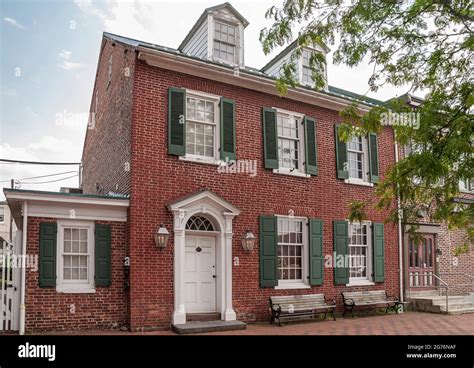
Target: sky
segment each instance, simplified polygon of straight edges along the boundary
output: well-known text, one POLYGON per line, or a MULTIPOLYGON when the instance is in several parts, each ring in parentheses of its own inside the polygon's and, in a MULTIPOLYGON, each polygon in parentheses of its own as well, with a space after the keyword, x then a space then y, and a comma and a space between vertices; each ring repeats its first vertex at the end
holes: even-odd
MULTIPOLYGON (((218 4, 222 1, 179 1, 59 0, 0 0, 0 158, 17 160, 80 163, 102 34, 105 31, 173 48, 177 48, 205 8, 218 4)), ((61 166, 27 165, 0 163, 0 186, 10 188, 10 179, 16 179, 16 188, 58 191, 61 186, 78 187, 77 165, 61 166), (36 177, 58 173, 63 174, 41 178, 36 177)), ((260 68, 281 50, 277 50, 265 56, 258 38, 261 29, 272 23, 264 18, 266 10, 273 5, 279 6, 283 1, 251 0, 231 0, 230 2, 250 23, 245 32, 245 65, 260 68)), ((331 85, 362 94, 367 93, 370 74, 373 68, 366 62, 353 69, 344 66, 332 64, 332 52, 328 56, 328 80, 331 85)), ((402 94, 403 90, 386 87, 368 95, 383 100, 402 94)), ((0 201, 5 198, 1 192, 0 201)), ((338 46, 330 46, 333 50, 338 46)))

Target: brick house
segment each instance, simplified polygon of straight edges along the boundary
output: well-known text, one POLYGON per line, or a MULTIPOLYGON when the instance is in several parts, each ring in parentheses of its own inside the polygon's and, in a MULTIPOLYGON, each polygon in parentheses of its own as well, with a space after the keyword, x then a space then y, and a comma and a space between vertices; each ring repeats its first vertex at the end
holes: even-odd
MULTIPOLYGON (((268 301, 269 296, 323 293, 341 306, 341 291, 382 290, 393 296, 401 295, 398 226, 383 223, 388 213, 373 210, 375 186, 395 159, 393 131, 387 126, 378 134, 354 139, 346 144, 337 139, 339 112, 353 100, 354 94, 327 84, 323 91, 313 91, 307 59, 312 52, 328 53, 323 44, 305 49, 296 71, 301 84, 280 98, 275 87, 275 76, 296 45, 292 44, 260 70, 244 65, 244 33, 248 22, 228 2, 205 10, 177 50, 107 33, 103 35, 91 105, 91 118, 83 148, 82 194, 46 193, 18 190, 4 190, 20 231, 26 253, 39 255, 39 271, 25 269, 26 286, 22 311, 26 331, 115 327, 125 326, 134 331, 169 328, 205 315, 221 320, 251 322, 269 320, 268 301), (348 223, 349 203, 355 200, 367 202, 367 222, 348 223), (154 236, 162 224, 170 233, 166 247, 156 247, 154 236), (255 235, 254 250, 243 249, 242 237, 255 235), (344 256, 350 263, 334 267, 333 256, 344 256)), ((360 110, 367 111, 380 101, 365 98, 360 110)))
MULTIPOLYGON (((446 290, 442 285, 446 283, 449 287, 448 294, 453 295, 463 295, 474 293, 474 250, 471 244, 467 252, 458 255, 454 254, 455 248, 464 243, 466 239, 466 231, 462 229, 449 229, 447 223, 433 222, 421 212, 420 219, 417 223, 402 223, 403 241, 404 287, 407 300, 415 299, 421 294, 428 294, 432 293, 436 295, 440 292, 444 294, 446 290), (421 234, 423 238, 422 243, 416 244, 410 239, 407 230, 412 225, 418 226, 417 232, 421 234)), ((467 179, 459 182, 459 195, 453 200, 460 206, 472 205, 474 201, 474 180, 467 179)), ((415 107, 419 104, 424 103, 422 99, 409 95, 402 96, 408 105, 415 107)), ((402 158, 410 154, 415 149, 409 146, 405 147, 400 147, 398 152, 402 158)), ((472 310, 471 300, 463 308, 472 310)))

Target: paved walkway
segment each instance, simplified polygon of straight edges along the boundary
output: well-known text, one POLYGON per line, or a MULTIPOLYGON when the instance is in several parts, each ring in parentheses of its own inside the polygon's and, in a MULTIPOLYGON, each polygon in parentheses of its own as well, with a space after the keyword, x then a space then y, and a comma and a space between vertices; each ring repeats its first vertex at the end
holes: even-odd
MULTIPOLYGON (((276 325, 264 324, 254 324, 248 325, 246 330, 210 333, 206 335, 474 335, 474 314, 454 315, 444 315, 415 312, 407 312, 403 314, 378 315, 350 318, 340 318, 336 321, 329 320, 323 321, 296 322, 285 324, 283 328, 276 325)), ((114 331, 87 331, 79 334, 102 335, 130 335, 130 332, 114 331)), ((132 334, 155 335, 174 335, 172 331, 155 331, 132 334)))

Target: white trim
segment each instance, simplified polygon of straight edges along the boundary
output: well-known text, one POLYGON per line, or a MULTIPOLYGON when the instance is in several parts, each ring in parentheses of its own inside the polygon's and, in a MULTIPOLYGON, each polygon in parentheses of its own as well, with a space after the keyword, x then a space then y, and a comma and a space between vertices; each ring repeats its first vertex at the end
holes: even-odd
MULTIPOLYGON (((186 96, 185 107, 187 112, 187 101, 188 97, 197 99, 206 100, 214 104, 214 122, 210 123, 193 120, 193 121, 190 120, 191 123, 202 124, 206 124, 214 127, 213 151, 213 157, 195 155, 185 153, 185 155, 179 157, 181 160, 193 162, 200 163, 215 165, 219 165, 220 141, 220 108, 219 103, 221 96, 206 93, 198 91, 186 89, 186 96)), ((185 151, 187 143, 185 138, 185 151)), ((186 118, 186 122, 189 120, 186 118)))
POLYGON ((94 279, 95 271, 95 264, 94 260, 95 254, 95 236, 94 232, 95 226, 94 222, 86 221, 66 220, 62 220, 57 222, 58 231, 57 236, 57 266, 56 273, 57 277, 56 286, 56 291, 63 293, 95 293, 95 283, 94 279), (87 229, 88 233, 87 241, 88 271, 88 280, 87 282, 63 280, 63 266, 64 244, 64 228, 67 227, 87 229))
POLYGON ((12 192, 6 191, 5 194, 6 198, 10 200, 18 200, 39 201, 43 202, 46 201, 51 202, 74 203, 86 204, 99 205, 103 205, 115 207, 127 207, 130 205, 130 201, 128 199, 104 198, 98 198, 82 196, 71 196, 58 194, 40 193, 18 192, 12 192))
POLYGON ((305 178, 311 178, 311 176, 310 174, 306 174, 295 169, 294 171, 290 172, 288 168, 280 168, 278 169, 273 169, 273 173, 284 175, 292 176, 296 177, 305 178))
MULTIPOLYGON (((312 176, 306 173, 306 168, 304 164, 305 159, 306 155, 305 148, 306 139, 304 125, 304 114, 298 113, 291 111, 275 107, 272 107, 272 109, 276 110, 278 121, 278 115, 285 115, 291 118, 298 120, 297 127, 298 138, 293 138, 293 140, 298 142, 298 162, 299 168, 292 171, 290 168, 279 167, 278 169, 273 169, 273 173, 292 176, 305 178, 309 178, 312 176)), ((278 148, 278 142, 279 136, 277 131, 277 150, 278 148)))
POLYGON ((273 288, 276 290, 280 290, 299 289, 310 289, 311 287, 310 285, 302 283, 295 283, 289 284, 291 283, 285 284, 280 284, 280 280, 278 285, 273 288))
POLYGON ((348 184, 363 186, 369 187, 373 187, 374 185, 373 183, 354 178, 349 178, 351 179, 345 179, 344 182, 348 184))
POLYGON ((174 310, 172 318, 172 324, 186 324, 186 309, 184 301, 184 268, 186 236, 188 232, 184 229, 189 218, 197 214, 204 214, 212 218, 213 222, 219 230, 218 234, 212 234, 216 239, 216 298, 217 310, 221 315, 221 319, 227 321, 236 320, 236 314, 232 306, 232 242, 233 238, 232 225, 233 218, 240 213, 238 209, 216 195, 208 191, 203 191, 168 206, 173 215, 174 251, 174 310))
MULTIPOLYGON (((309 268, 309 241, 308 228, 309 218, 301 216, 296 216, 280 215, 278 214, 274 216, 277 218, 277 235, 278 233, 278 219, 293 220, 297 220, 302 221, 302 254, 301 260, 302 264, 301 270, 302 280, 284 280, 278 279, 278 284, 274 289, 293 289, 310 288, 308 276, 310 271, 309 268)), ((277 242, 277 247, 279 247, 278 240, 277 242)), ((277 257, 278 260, 278 254, 277 257)))
MULTIPOLYGON (((168 52, 158 50, 154 50, 147 47, 138 46, 138 59, 143 60, 149 65, 209 79, 219 82, 227 83, 236 86, 246 88, 273 95, 279 96, 274 80, 267 77, 251 74, 242 69, 238 76, 234 75, 234 71, 223 66, 211 64, 205 61, 191 59, 184 56, 172 54, 168 52)), ((319 106, 337 111, 341 111, 352 103, 348 100, 316 91, 298 87, 293 88, 289 88, 286 98, 315 106, 319 106)), ((360 112, 365 113, 369 111, 372 107, 368 105, 361 104, 358 108, 360 112)))
POLYGON ((350 281, 349 283, 344 286, 348 287, 363 286, 371 286, 375 285, 375 282, 365 280, 357 282, 359 281, 353 280, 355 281, 350 281))
POLYGON ((349 239, 348 250, 348 256, 350 256, 350 252, 351 244, 350 246, 351 230, 351 225, 355 224, 358 225, 364 225, 367 227, 367 231, 366 235, 367 239, 367 243, 366 266, 366 278, 358 277, 350 277, 350 266, 348 267, 349 275, 349 282, 346 286, 374 285, 372 273, 373 271, 373 245, 372 238, 373 232, 372 225, 372 221, 366 220, 359 222, 350 222, 347 218, 348 228, 348 235, 349 239))

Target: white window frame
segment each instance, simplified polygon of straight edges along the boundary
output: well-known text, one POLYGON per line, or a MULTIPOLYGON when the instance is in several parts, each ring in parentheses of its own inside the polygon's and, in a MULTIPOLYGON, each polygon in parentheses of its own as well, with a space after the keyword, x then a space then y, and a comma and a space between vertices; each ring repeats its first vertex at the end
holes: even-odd
MULTIPOLYGON (((296 71, 298 78, 297 78, 301 85, 313 88, 315 85, 314 79, 313 81, 311 76, 311 81, 304 81, 303 78, 303 70, 304 66, 303 59, 303 52, 306 51, 310 53, 310 54, 315 53, 324 53, 321 51, 316 49, 306 48, 302 50, 302 53, 299 59, 298 57, 297 64, 297 69, 296 71)), ((324 75, 325 85, 323 90, 327 90, 327 70, 326 66, 323 66, 322 74, 324 75)), ((312 76, 312 72, 311 70, 311 74, 312 76)))
MULTIPOLYGON (((308 257, 309 251, 308 222, 308 218, 304 217, 292 216, 276 215, 277 219, 277 234, 278 232, 278 219, 293 220, 298 220, 302 221, 302 237, 303 242, 302 249, 302 280, 282 280, 278 279, 278 285, 273 288, 279 290, 290 289, 305 289, 310 288, 309 281, 307 275, 309 275, 309 262, 308 257)), ((279 247, 278 241, 276 246, 279 247)), ((278 257, 278 249, 277 251, 277 259, 278 257)), ((277 271, 278 273, 278 266, 277 271)))
MULTIPOLYGON (((277 111, 277 120, 279 115, 285 115, 291 117, 295 119, 299 119, 298 128, 298 136, 299 168, 292 171, 288 168, 280 167, 279 165, 278 169, 273 169, 274 173, 293 176, 305 178, 309 178, 312 176, 306 173, 306 166, 302 164, 306 161, 305 148, 305 139, 304 118, 303 114, 290 111, 282 109, 276 107, 272 107, 277 111)), ((278 148, 278 139, 279 137, 277 128, 277 150, 278 148)))
POLYGON ((1 224, 5 223, 5 215, 6 211, 5 210, 5 206, 1 205, 3 206, 0 206, 1 211, 3 211, 3 213, 0 219, 0 223, 3 223, 1 224))
MULTIPOLYGON (((234 66, 239 65, 241 60, 240 55, 241 49, 240 40, 242 36, 241 25, 237 23, 232 22, 218 18, 211 17, 212 21, 212 27, 210 27, 210 34, 208 40, 210 43, 209 47, 211 51, 212 59, 220 62, 234 66), (235 31, 235 44, 233 45, 235 48, 234 59, 232 63, 228 60, 217 57, 214 53, 214 41, 216 40, 215 35, 215 26, 216 22, 229 26, 234 27, 235 31)), ((225 42, 218 40, 218 42, 225 42)))
POLYGON ((57 267, 56 271, 57 279, 57 284, 56 291, 64 293, 95 293, 95 283, 94 279, 95 273, 95 237, 94 233, 95 227, 94 222, 86 221, 60 220, 57 224, 58 228, 57 245, 57 267), (63 259, 64 251, 64 228, 73 228, 88 229, 88 281, 86 282, 79 280, 64 280, 63 269, 64 263, 63 259))
MULTIPOLYGON (((349 220, 346 220, 348 224, 349 234, 349 238, 350 240, 352 235, 351 229, 351 225, 355 224, 359 225, 363 225, 367 226, 367 244, 366 267, 366 274, 367 276, 363 278, 359 277, 350 277, 350 271, 348 268, 349 278, 349 283, 345 286, 359 286, 363 285, 367 286, 374 285, 372 273, 373 273, 373 256, 372 227, 372 221, 353 222, 352 224, 349 220)), ((350 248, 348 250, 348 257, 350 254, 350 248)), ((349 239, 349 247, 351 247, 349 239)))
POLYGON ((474 178, 472 179, 459 180, 459 188, 460 192, 467 193, 473 193, 474 191, 474 178))
POLYGON ((370 182, 369 177, 370 179, 369 168, 369 157, 368 144, 368 140, 366 136, 361 136, 362 140, 362 147, 363 159, 362 163, 363 165, 362 170, 363 178, 356 178, 350 176, 349 158, 349 143, 350 142, 346 143, 347 151, 347 158, 348 172, 349 178, 345 179, 345 183, 360 185, 365 186, 373 187, 373 183, 370 182))
MULTIPOLYGON (((202 99, 214 102, 214 153, 213 157, 208 157, 185 153, 185 155, 178 158, 181 160, 216 165, 220 164, 219 158, 220 152, 220 108, 219 104, 220 100, 220 96, 210 94, 198 91, 190 90, 186 90, 186 111, 187 109, 187 97, 193 97, 197 99, 202 99)), ((185 152, 186 150, 186 130, 185 133, 185 152)), ((209 123, 197 122, 204 125, 209 123)), ((186 115, 186 122, 188 119, 186 115)))

